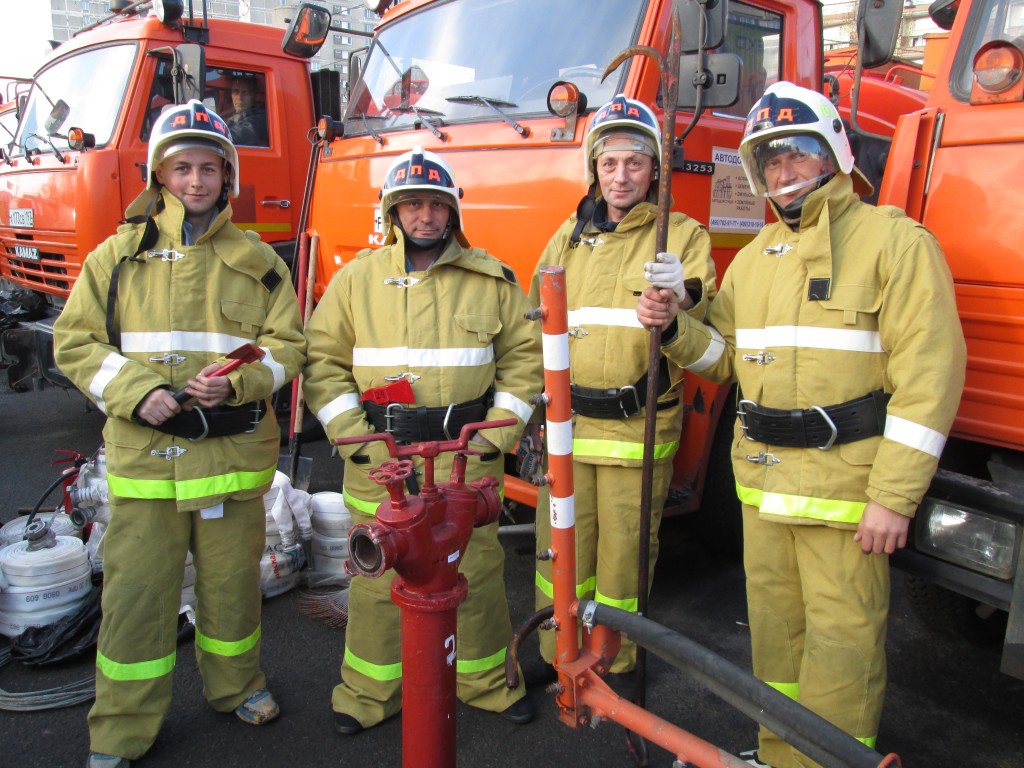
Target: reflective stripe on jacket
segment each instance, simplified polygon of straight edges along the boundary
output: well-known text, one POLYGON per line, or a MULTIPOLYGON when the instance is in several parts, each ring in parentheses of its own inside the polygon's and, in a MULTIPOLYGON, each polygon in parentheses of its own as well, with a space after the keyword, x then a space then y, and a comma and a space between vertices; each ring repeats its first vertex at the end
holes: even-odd
POLYGON ((774 409, 801 409, 839 404, 881 388, 890 393, 884 434, 822 450, 814 448, 785 448, 746 440, 737 424, 733 455, 740 497, 767 516, 792 522, 817 521, 843 526, 856 526, 869 498, 904 515, 913 515, 929 484, 956 411, 964 382, 965 349, 949 270, 933 235, 896 208, 871 206, 858 200, 851 177, 841 174, 807 197, 798 233, 781 223, 770 224, 736 256, 708 313, 709 326, 689 321, 666 350, 674 360, 715 381, 737 380, 744 398, 774 409), (766 453, 762 464, 751 461, 766 453))
MULTIPOLYGON (((246 342, 256 343, 266 353, 262 361, 243 365, 228 375, 235 393, 225 404, 236 405, 267 398, 297 375, 304 360, 305 341, 287 266, 253 233, 244 233, 232 224, 230 206, 221 211, 205 234, 193 246, 182 246, 181 233, 185 210, 177 199, 165 192, 155 217, 161 235, 151 250, 138 255, 142 262, 124 261, 117 281, 116 337, 111 345, 106 328, 107 297, 115 264, 136 251, 144 227, 126 224, 88 256, 81 274, 55 327, 55 357, 60 368, 108 417, 104 430, 110 490, 117 495, 136 498, 176 498, 180 511, 211 507, 228 497, 247 498, 262 494, 273 480, 280 435, 273 413, 269 411, 253 432, 193 442, 141 426, 131 419, 136 408, 153 388, 182 389, 204 366, 225 361, 224 355, 246 342)), ((144 193, 128 208, 128 217, 143 213, 150 193, 144 193)))
MULTIPOLYGON (((649 285, 644 276, 644 264, 655 257, 657 207, 650 202, 638 203, 611 232, 600 232, 591 222, 585 227, 579 244, 574 248, 568 244, 577 220, 573 214, 552 237, 540 259, 532 281, 530 297, 534 307, 540 303, 540 268, 558 264, 566 268, 569 321, 570 380, 583 387, 606 389, 634 385, 648 369, 649 335, 637 320, 636 309, 640 295, 649 285)), ((644 411, 628 418, 602 419, 576 415, 574 419, 573 457, 576 461, 638 467, 643 459, 644 411)), ((701 321, 716 290, 716 275, 710 255, 710 239, 704 227, 682 213, 671 213, 668 234, 668 250, 682 259, 687 288, 699 287, 702 299, 687 313, 701 321)), ((660 462, 671 461, 679 445, 684 410, 681 403, 658 412, 655 442, 655 459, 660 462)), ((680 400, 682 389, 682 369, 670 363, 671 388, 659 396, 659 401, 680 400)), ((642 402, 646 392, 637 393, 642 402)))

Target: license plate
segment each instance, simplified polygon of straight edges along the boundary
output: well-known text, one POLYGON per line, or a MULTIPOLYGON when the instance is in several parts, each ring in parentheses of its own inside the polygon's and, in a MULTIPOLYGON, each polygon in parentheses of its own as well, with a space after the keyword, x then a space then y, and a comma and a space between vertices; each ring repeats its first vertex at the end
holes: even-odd
POLYGON ((20 259, 24 260, 39 261, 39 251, 37 247, 21 245, 15 245, 15 256, 20 259))
POLYGON ((9 226, 13 227, 30 228, 34 226, 34 214, 33 209, 23 209, 13 208, 9 210, 9 226))

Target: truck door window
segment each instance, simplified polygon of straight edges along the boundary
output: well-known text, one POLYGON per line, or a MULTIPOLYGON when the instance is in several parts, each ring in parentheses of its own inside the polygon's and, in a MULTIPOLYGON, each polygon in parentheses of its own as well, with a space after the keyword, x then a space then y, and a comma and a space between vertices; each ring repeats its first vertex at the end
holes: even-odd
POLYGON ((781 68, 781 49, 782 19, 781 15, 733 1, 729 6, 726 39, 719 52, 737 54, 741 59, 740 84, 740 96, 736 104, 731 107, 715 109, 715 113, 744 118, 769 85, 778 81, 781 68))
POLYGON ((973 77, 973 59, 980 47, 991 40, 1004 40, 1017 43, 1018 47, 1024 48, 1024 0, 986 0, 972 5, 966 29, 957 52, 950 84, 951 91, 960 100, 969 102, 973 77))
POLYGON ((15 155, 20 154, 52 151, 53 146, 62 151, 67 148, 66 134, 69 127, 78 127, 94 136, 98 148, 110 141, 124 106, 126 90, 136 53, 136 44, 130 43, 86 50, 55 62, 39 74, 31 90, 12 150, 15 155), (66 120, 53 136, 46 136, 45 121, 55 104, 62 99, 70 108, 66 120))
POLYGON ((576 82, 594 108, 614 97, 626 67, 600 83, 604 68, 618 53, 635 41, 647 4, 633 0, 590 0, 585 5, 573 0, 463 0, 459 2, 433 3, 379 28, 359 80, 351 90, 346 117, 346 134, 413 128, 424 119, 448 123, 500 120, 486 102, 468 97, 483 97, 507 114, 546 114, 547 91, 557 79, 576 82), (411 79, 408 72, 418 72, 422 75, 411 79))

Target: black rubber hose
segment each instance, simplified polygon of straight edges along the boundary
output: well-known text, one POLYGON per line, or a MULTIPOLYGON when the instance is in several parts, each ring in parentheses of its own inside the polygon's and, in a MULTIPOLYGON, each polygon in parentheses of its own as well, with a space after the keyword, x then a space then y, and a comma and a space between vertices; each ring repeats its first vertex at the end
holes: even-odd
POLYGON ((662 625, 633 613, 592 602, 580 605, 580 616, 593 609, 593 622, 627 634, 634 641, 693 678, 743 714, 768 728, 775 734, 819 763, 835 768, 877 768, 883 759, 881 755, 832 724, 713 652, 662 625))
POLYGON ((65 479, 65 475, 62 473, 44 492, 31 511, 25 523, 25 530, 27 530, 29 524, 31 524, 41 507, 43 503, 49 496, 65 479))

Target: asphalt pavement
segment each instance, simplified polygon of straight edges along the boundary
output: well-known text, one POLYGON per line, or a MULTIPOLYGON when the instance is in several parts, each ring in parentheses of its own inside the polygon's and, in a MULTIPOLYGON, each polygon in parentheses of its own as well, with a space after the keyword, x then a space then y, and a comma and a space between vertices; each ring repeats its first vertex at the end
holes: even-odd
MULTIPOLYGON (((283 712, 280 720, 258 729, 206 708, 191 646, 179 646, 172 708, 157 741, 147 756, 133 763, 141 768, 250 768, 254 766, 402 766, 401 716, 354 737, 336 735, 331 725, 330 692, 337 681, 344 640, 343 632, 301 613, 298 590, 264 601, 262 663, 283 712)), ((998 648, 974 646, 959 638, 938 636, 923 628, 907 606, 900 574, 895 574, 888 648, 890 684, 878 742, 880 751, 900 753, 904 766, 1012 768, 1024 767, 1024 683, 1000 674, 998 648)), ((666 520, 650 606, 650 616, 747 670, 750 664, 741 563, 709 553, 696 538, 688 519, 666 520)), ((87 409, 81 395, 48 390, 20 395, 0 390, 0 524, 34 504, 61 469, 50 465, 58 448, 92 454, 101 442, 102 415, 87 409)), ((459 704, 457 747, 459 768, 596 766, 633 767, 622 727, 609 723, 573 730, 559 722, 553 697, 541 689, 528 693, 538 710, 534 723, 518 727, 495 716, 459 704)), ((648 657, 647 708, 656 714, 733 753, 755 745, 755 724, 657 657, 648 657)), ((49 768, 84 765, 88 750, 87 703, 63 709, 37 712, 0 712, 0 768, 49 768)), ((533 614, 533 544, 530 535, 502 535, 506 556, 506 581, 514 624, 533 614)), ((86 658, 49 668, 29 668, 13 662, 0 670, 0 689, 13 692, 51 688, 91 675, 93 659, 86 658)), ((340 464, 323 441, 304 444, 302 453, 314 458, 312 490, 339 490, 340 464)), ((673 757, 652 743, 648 765, 670 767, 673 757)))

